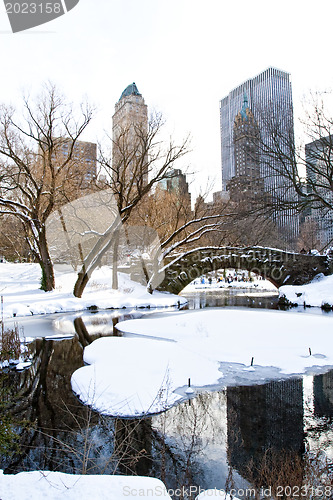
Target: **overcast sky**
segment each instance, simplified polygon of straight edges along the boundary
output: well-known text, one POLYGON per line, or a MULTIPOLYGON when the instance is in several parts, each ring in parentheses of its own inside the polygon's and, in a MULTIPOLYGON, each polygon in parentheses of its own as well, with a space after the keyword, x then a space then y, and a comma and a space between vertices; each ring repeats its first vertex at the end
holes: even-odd
POLYGON ((24 89, 37 90, 46 79, 57 83, 70 98, 79 101, 84 94, 99 110, 95 123, 86 133, 85 138, 92 141, 106 128, 110 127, 115 104, 125 87, 134 81, 150 109, 162 111, 174 135, 179 138, 191 134, 193 151, 188 159, 192 170, 198 171, 194 192, 204 185, 207 175, 215 179, 214 191, 221 190, 219 119, 219 101, 235 87, 271 66, 291 72, 294 103, 297 116, 300 100, 312 90, 331 90, 333 86, 333 67, 331 59, 333 4, 332 0, 204 0, 80 0, 79 4, 67 14, 40 27, 12 35, 3 2, 0 6, 0 33, 1 57, 0 101, 15 101, 24 89))

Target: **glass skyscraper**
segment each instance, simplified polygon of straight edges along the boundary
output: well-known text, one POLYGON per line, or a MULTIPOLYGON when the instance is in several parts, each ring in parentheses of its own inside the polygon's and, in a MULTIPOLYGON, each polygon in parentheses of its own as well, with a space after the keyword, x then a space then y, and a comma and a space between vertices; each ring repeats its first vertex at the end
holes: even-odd
MULTIPOLYGON (((285 134, 285 140, 281 137, 280 145, 283 153, 290 154, 287 150, 293 140, 293 110, 291 82, 289 73, 273 68, 269 68, 257 76, 248 80, 234 89, 220 101, 220 122, 221 144, 222 174, 222 190, 226 192, 228 183, 236 174, 235 164, 234 133, 234 124, 236 116, 241 110, 244 103, 244 96, 247 100, 249 108, 253 114, 259 128, 261 139, 261 143, 273 148, 272 139, 272 128, 276 123, 281 136, 285 134)), ((260 164, 260 175, 263 180, 265 191, 274 199, 291 199, 293 195, 291 187, 283 176, 279 175, 279 158, 265 158, 265 153, 261 153, 260 164)), ((274 219, 278 227, 282 231, 289 241, 296 238, 298 231, 298 216, 291 209, 274 214, 274 219)))

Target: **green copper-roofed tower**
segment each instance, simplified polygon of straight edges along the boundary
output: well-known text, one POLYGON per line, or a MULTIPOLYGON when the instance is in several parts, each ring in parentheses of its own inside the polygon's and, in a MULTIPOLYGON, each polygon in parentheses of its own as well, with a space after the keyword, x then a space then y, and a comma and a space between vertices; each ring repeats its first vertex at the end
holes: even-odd
MULTIPOLYGON (((148 174, 147 170, 138 172, 133 161, 130 165, 125 158, 121 158, 121 151, 127 150, 129 158, 132 153, 133 158, 138 158, 140 154, 140 150, 142 143, 142 139, 140 143, 140 135, 147 134, 148 126, 148 109, 146 104, 135 83, 133 82, 124 89, 119 100, 115 105, 115 112, 112 118, 113 126, 113 168, 114 172, 123 168, 126 162, 126 176, 129 178, 138 176, 137 183, 141 177, 146 185, 148 181, 148 174), (126 141, 126 148, 123 147, 126 141)), ((144 165, 139 168, 145 168, 144 165)))
POLYGON ((132 84, 128 85, 124 91, 123 91, 119 100, 120 102, 122 98, 127 97, 133 95, 142 97, 137 88, 136 84, 133 82, 132 84))
POLYGON ((243 105, 240 113, 241 113, 242 118, 246 121, 248 120, 248 117, 247 110, 249 110, 249 105, 247 95, 244 91, 244 96, 243 105))

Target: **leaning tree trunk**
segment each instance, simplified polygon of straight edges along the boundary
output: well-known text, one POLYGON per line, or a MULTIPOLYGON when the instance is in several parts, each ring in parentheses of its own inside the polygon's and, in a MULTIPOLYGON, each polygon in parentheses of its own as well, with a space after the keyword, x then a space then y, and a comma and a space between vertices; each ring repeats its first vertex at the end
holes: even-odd
POLYGON ((75 297, 81 298, 84 290, 89 280, 89 276, 85 270, 85 266, 84 265, 80 271, 79 271, 76 282, 75 283, 73 293, 75 297))
POLYGON ((90 252, 88 256, 83 260, 82 266, 78 274, 76 282, 74 286, 73 292, 75 297, 81 298, 83 293, 86 286, 89 281, 91 274, 96 268, 100 263, 102 258, 105 254, 111 247, 114 243, 113 234, 120 228, 121 222, 118 218, 103 235, 99 237, 94 247, 90 252))

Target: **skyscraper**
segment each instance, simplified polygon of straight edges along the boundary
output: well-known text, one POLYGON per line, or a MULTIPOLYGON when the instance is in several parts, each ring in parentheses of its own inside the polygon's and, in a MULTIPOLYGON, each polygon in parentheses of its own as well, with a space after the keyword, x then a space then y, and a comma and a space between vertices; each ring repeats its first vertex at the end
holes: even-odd
POLYGON ((248 99, 245 93, 242 109, 235 117, 233 129, 233 148, 235 164, 235 170, 234 175, 227 184, 227 189, 230 193, 230 197, 232 201, 239 203, 245 202, 246 205, 254 203, 257 197, 262 198, 263 190, 263 180, 260 175, 260 133, 258 125, 253 114, 248 105, 248 99))
POLYGON ((311 207, 309 207, 305 213, 305 220, 314 222, 313 230, 321 245, 320 251, 327 246, 332 245, 333 239, 333 212, 331 207, 333 206, 333 194, 329 179, 331 158, 333 140, 333 136, 330 135, 305 144, 306 175, 307 181, 307 190, 310 195, 315 191, 319 198, 326 201, 313 202, 311 207))
POLYGON ((148 171, 143 172, 142 168, 147 170, 146 166, 142 165, 138 169, 138 163, 134 159, 139 157, 142 152, 144 139, 147 134, 148 126, 148 108, 134 81, 132 84, 128 85, 122 93, 120 98, 115 105, 115 112, 112 118, 113 128, 113 161, 114 175, 117 171, 121 175, 121 169, 126 169, 126 176, 131 177, 136 177, 135 182, 139 182, 141 176, 146 184, 148 180, 148 171), (131 155, 133 158, 132 162, 130 159, 131 155))
POLYGON ((115 105, 115 112, 112 118, 113 122, 113 133, 117 134, 119 128, 124 127, 129 125, 133 126, 136 124, 141 124, 147 128, 148 122, 148 117, 147 106, 134 81, 132 84, 128 85, 122 93, 118 101, 115 105))
MULTIPOLYGON (((288 155, 287 148, 291 145, 286 138, 293 137, 293 110, 290 74, 272 67, 257 76, 248 80, 234 89, 220 101, 220 122, 221 144, 222 174, 222 190, 227 191, 229 182, 237 175, 236 168, 236 159, 237 148, 235 148, 235 119, 244 107, 244 95, 246 96, 247 108, 253 115, 253 123, 257 124, 260 136, 260 145, 264 144, 273 149, 272 129, 276 125, 280 135, 279 146, 282 152, 288 155)), ((260 176, 263 180, 264 190, 273 198, 281 200, 291 196, 291 187, 279 173, 279 159, 266 156, 261 147, 260 160, 260 176)), ((289 241, 298 235, 298 219, 290 209, 273 215, 277 226, 289 241)))
POLYGON ((171 169, 166 177, 162 180, 158 182, 159 189, 173 193, 181 199, 182 199, 182 202, 188 206, 189 210, 191 209, 191 195, 189 191, 189 187, 188 183, 186 179, 186 175, 182 173, 181 169, 171 169))

